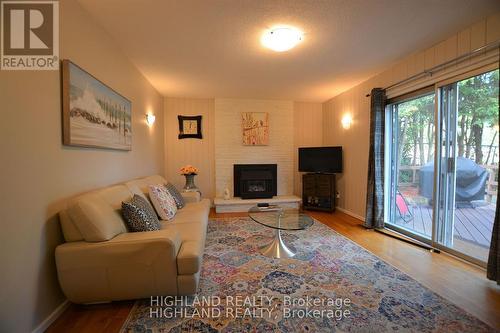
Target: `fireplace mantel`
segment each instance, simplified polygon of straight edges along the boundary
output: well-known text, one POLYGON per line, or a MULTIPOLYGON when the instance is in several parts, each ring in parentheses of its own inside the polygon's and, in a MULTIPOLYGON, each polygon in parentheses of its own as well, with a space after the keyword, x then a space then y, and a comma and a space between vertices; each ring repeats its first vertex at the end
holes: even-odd
POLYGON ((301 201, 299 197, 293 195, 289 196, 276 196, 271 199, 252 199, 244 200, 240 198, 231 198, 227 200, 223 198, 215 198, 214 203, 215 209, 217 213, 243 212, 247 212, 252 207, 260 203, 276 204, 285 209, 299 209, 301 201))

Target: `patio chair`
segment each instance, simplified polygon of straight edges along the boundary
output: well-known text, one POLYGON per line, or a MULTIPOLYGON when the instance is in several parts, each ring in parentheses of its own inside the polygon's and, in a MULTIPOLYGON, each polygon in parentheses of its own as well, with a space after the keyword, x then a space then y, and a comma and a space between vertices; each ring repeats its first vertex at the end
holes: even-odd
POLYGON ((406 223, 410 222, 413 218, 413 214, 410 210, 409 205, 407 201, 398 189, 396 196, 396 206, 399 214, 402 220, 406 223))

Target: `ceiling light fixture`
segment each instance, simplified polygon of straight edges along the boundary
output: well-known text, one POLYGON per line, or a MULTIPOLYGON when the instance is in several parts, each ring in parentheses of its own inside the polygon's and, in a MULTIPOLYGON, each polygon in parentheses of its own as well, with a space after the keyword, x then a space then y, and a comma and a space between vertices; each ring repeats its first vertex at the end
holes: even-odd
POLYGON ((296 28, 292 27, 281 26, 272 28, 263 34, 261 40, 262 45, 274 51, 278 52, 282 52, 290 50, 303 40, 303 32, 296 28))

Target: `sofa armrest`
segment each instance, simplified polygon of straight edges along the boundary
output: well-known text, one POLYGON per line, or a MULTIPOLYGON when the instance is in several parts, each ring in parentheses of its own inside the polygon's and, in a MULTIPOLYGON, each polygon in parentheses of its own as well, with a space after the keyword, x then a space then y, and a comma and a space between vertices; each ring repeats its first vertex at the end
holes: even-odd
POLYGON ((181 192, 181 194, 183 197, 186 203, 195 203, 200 201, 201 200, 201 196, 199 192, 181 192))
POLYGON ((59 280, 63 291, 68 299, 75 303, 101 302, 148 297, 156 295, 175 295, 177 291, 177 265, 176 258, 180 248, 181 242, 178 232, 174 230, 159 230, 149 232, 123 233, 108 241, 102 242, 73 242, 62 244, 56 248, 56 262, 59 280))

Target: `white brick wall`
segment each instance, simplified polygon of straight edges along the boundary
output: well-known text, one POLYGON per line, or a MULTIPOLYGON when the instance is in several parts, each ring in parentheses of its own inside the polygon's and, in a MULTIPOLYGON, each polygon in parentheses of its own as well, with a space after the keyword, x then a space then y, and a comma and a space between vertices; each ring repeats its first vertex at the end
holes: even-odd
POLYGON ((216 196, 221 197, 226 186, 233 193, 233 164, 270 163, 278 163, 278 195, 293 195, 294 175, 293 171, 294 145, 294 117, 292 101, 266 100, 220 99, 215 99, 215 106, 215 161, 215 172, 216 196), (269 112, 270 137, 268 146, 243 146, 241 130, 241 112, 269 112))

